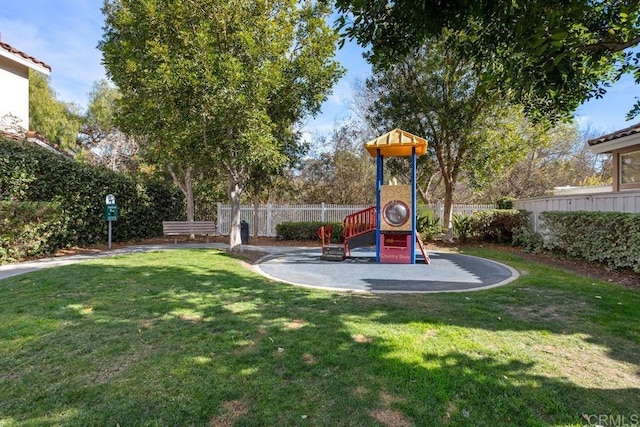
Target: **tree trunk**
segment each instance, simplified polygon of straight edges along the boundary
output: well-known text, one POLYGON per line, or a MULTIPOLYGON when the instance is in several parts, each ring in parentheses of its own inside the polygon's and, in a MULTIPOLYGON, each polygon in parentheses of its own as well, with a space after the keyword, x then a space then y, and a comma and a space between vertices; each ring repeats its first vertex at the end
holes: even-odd
POLYGON ((231 204, 230 245, 230 251, 235 252, 241 252, 242 250, 241 234, 240 215, 240 199, 242 194, 242 190, 238 183, 234 180, 230 178, 228 191, 231 204))
POLYGON ((173 165, 169 165, 168 168, 174 182, 182 192, 185 198, 185 208, 187 221, 195 221, 195 208, 193 190, 193 168, 190 166, 185 169, 178 170, 177 172, 173 165), (181 176, 178 176, 179 172, 181 176))
POLYGON ((259 213, 260 199, 259 192, 256 191, 256 194, 254 194, 253 201, 253 222, 254 232, 253 234, 255 238, 257 238, 259 233, 259 213))
POLYGON ((448 243, 453 243, 454 233, 452 222, 452 211, 453 201, 454 183, 448 179, 444 179, 445 189, 444 205, 442 223, 443 229, 446 229, 444 241, 448 243))

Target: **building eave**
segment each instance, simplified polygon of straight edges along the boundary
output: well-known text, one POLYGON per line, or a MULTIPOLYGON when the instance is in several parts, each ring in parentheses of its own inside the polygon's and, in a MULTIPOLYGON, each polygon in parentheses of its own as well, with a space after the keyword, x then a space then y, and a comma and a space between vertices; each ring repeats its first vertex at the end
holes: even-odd
POLYGON ((15 48, 6 43, 0 42, 0 56, 16 63, 44 74, 49 75, 51 71, 51 66, 26 53, 15 48))
POLYGON ((640 133, 632 133, 625 136, 620 137, 597 143, 598 144, 592 145, 589 140, 589 144, 590 142, 589 150, 594 153, 599 154, 611 153, 614 151, 630 147, 636 145, 640 145, 640 133))

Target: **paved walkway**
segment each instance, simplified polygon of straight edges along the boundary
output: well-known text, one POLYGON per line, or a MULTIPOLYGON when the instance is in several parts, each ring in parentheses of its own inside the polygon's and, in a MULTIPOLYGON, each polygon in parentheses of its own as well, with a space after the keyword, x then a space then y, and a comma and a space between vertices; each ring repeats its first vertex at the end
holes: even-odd
MULTIPOLYGON (((164 250, 209 248, 210 249, 227 249, 229 246, 223 243, 179 243, 181 244, 137 245, 130 246, 123 248, 110 250, 106 250, 102 252, 47 258, 5 265, 0 266, 0 280, 17 275, 46 268, 62 266, 98 258, 125 254, 164 250)), ((301 247, 281 246, 262 246, 244 245, 245 249, 248 250, 277 254, 282 252, 293 251, 302 249, 301 247)))
MULTIPOLYGON (((395 293, 434 292, 459 292, 485 289, 506 284, 518 278, 518 273, 510 267, 496 262, 472 256, 442 252, 430 252, 431 264, 426 265, 421 258, 416 265, 375 264, 375 251, 368 249, 357 249, 352 252, 353 257, 343 262, 324 261, 320 259, 320 248, 306 248, 283 246, 260 246, 246 245, 246 250, 260 251, 271 254, 254 266, 256 271, 274 280, 301 286, 330 290, 360 292, 391 292, 395 293)), ((228 245, 219 243, 205 244, 182 243, 177 245, 142 245, 95 253, 49 258, 0 266, 0 280, 40 269, 62 266, 107 256, 163 250, 202 248, 227 249, 228 245)))

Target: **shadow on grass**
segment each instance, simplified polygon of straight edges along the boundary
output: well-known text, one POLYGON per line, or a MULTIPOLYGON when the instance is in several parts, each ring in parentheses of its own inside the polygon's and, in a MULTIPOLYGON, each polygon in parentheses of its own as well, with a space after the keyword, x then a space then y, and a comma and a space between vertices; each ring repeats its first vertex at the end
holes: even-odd
POLYGON ((531 332, 569 336, 580 335, 606 348, 613 358, 638 365, 639 343, 608 330, 593 332, 600 325, 579 315, 592 316, 598 311, 587 305, 568 306, 561 291, 550 289, 565 310, 561 319, 525 311, 553 300, 549 295, 537 302, 532 296, 541 290, 531 280, 488 293, 417 296, 360 296, 314 291, 273 283, 240 268, 230 256, 212 251, 190 251, 120 257, 35 273, 0 282, 0 421, 10 425, 319 425, 585 425, 583 414, 620 414, 630 418, 638 407, 638 387, 587 386, 547 370, 516 344, 503 349, 491 339, 508 343, 501 334, 531 332), (487 336, 473 338, 480 331, 487 336))

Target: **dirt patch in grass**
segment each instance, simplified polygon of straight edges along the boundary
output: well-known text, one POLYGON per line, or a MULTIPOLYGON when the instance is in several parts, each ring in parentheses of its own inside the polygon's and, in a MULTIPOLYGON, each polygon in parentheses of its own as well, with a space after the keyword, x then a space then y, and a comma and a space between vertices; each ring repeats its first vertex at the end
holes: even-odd
POLYGON ((306 365, 313 365, 317 363, 317 360, 315 356, 314 356, 310 353, 304 353, 301 358, 302 362, 306 365))
POLYGON ((370 416, 383 425, 389 427, 406 427, 413 426, 413 423, 409 420, 400 412, 396 410, 390 409, 378 409, 369 412, 370 416))
POLYGON ((568 320, 566 319, 562 319, 564 310, 560 307, 551 305, 541 306, 536 306, 532 305, 526 307, 522 306, 514 307, 507 307, 507 309, 512 316, 520 320, 529 321, 549 321, 568 320))
MULTIPOLYGON (((630 363, 615 360, 608 355, 606 349, 593 345, 558 345, 540 344, 535 346, 535 350, 544 355, 544 363, 554 366, 557 372, 548 372, 544 375, 554 378, 560 377, 568 379, 579 386, 589 389, 631 389, 640 387, 640 376, 636 371, 636 366, 630 363)), ((588 341, 588 336, 583 338, 588 341)))
POLYGON ((295 330, 300 329, 307 325, 307 324, 304 320, 298 319, 293 319, 292 321, 285 323, 284 328, 284 329, 291 330, 295 330))
POLYGON ((211 427, 230 427, 236 424, 237 421, 248 413, 250 408, 248 404, 240 400, 234 400, 223 403, 223 415, 211 419, 210 424, 211 427))
POLYGON ((374 339, 361 334, 359 334, 357 335, 352 336, 352 339, 357 343, 372 343, 374 339))

